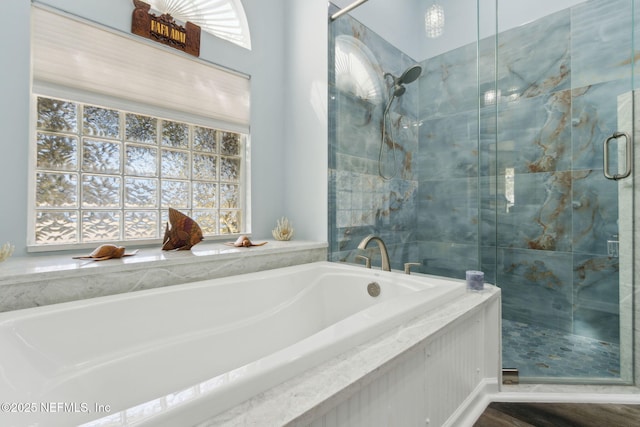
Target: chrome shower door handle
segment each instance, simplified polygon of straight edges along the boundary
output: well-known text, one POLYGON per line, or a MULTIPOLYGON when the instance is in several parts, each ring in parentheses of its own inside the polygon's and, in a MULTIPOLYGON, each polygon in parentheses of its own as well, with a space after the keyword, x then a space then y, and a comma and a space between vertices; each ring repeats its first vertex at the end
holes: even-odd
POLYGON ((618 180, 628 177, 631 173, 632 169, 633 151, 633 146, 631 138, 627 133, 621 132, 616 132, 604 141, 603 148, 603 169, 604 175, 607 179, 618 180), (611 174, 609 168, 609 158, 608 149, 610 141, 625 137, 625 153, 626 167, 624 173, 620 174, 611 174))

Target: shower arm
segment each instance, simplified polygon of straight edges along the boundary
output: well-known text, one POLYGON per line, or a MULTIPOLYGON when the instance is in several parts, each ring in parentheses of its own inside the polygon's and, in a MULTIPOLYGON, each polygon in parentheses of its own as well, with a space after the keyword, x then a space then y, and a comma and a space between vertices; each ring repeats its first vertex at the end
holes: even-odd
POLYGON ((365 3, 369 0, 358 0, 353 3, 349 5, 330 16, 330 20, 333 21, 335 20, 344 14, 345 14, 365 3))

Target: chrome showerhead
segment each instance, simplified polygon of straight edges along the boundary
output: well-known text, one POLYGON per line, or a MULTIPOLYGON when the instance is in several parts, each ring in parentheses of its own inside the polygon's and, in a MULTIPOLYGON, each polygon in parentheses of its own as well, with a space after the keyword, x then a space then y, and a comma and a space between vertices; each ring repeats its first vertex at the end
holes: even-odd
POLYGON ((420 77, 422 70, 421 66, 417 65, 413 65, 406 70, 398 79, 397 77, 396 83, 404 84, 411 83, 420 77))
POLYGON ((411 83, 420 77, 422 71, 422 67, 416 64, 410 67, 402 73, 401 77, 397 77, 390 73, 385 73, 384 78, 391 77, 394 85, 399 85, 411 83))
POLYGON ((393 81, 390 90, 390 94, 394 97, 400 97, 405 93, 406 89, 404 85, 413 82, 420 77, 422 70, 421 66, 417 65, 413 65, 403 72, 401 76, 397 77, 389 73, 385 73, 384 78, 391 77, 393 81))

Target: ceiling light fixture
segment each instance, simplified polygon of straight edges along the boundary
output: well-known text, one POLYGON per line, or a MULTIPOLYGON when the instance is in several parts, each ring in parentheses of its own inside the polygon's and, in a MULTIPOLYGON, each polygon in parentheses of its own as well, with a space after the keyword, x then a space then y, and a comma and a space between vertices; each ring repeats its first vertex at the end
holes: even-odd
POLYGON ((432 38, 436 38, 442 35, 444 31, 445 18, 444 15, 444 9, 440 4, 435 3, 430 7, 428 8, 425 14, 425 29, 427 37, 432 38))

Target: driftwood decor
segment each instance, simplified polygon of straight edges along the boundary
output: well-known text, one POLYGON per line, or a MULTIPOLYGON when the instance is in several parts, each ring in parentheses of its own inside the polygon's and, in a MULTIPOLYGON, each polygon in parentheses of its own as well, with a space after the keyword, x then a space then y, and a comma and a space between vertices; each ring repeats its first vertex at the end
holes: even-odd
POLYGON ((199 26, 187 21, 184 27, 176 23, 173 17, 168 14, 164 14, 157 16, 149 12, 151 5, 139 0, 133 0, 135 8, 133 12, 132 21, 132 33, 158 42, 172 47, 192 55, 198 57, 200 53, 200 46, 201 30, 199 26))

